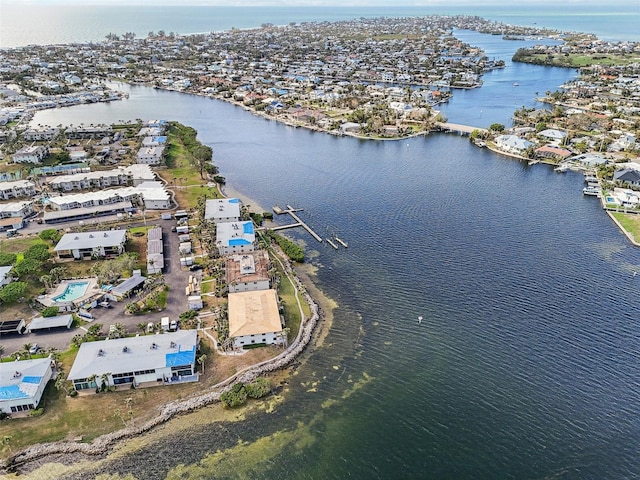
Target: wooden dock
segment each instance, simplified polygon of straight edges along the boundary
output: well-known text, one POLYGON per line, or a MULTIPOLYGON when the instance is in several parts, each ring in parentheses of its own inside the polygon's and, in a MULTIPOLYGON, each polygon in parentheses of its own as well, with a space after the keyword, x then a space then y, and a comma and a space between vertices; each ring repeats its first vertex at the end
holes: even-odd
POLYGON ((295 212, 301 211, 304 209, 296 209, 289 205, 286 205, 286 211, 277 206, 273 206, 273 211, 278 215, 289 214, 297 223, 276 227, 271 230, 280 230, 297 227, 302 227, 313 237, 319 242, 322 243, 323 239, 310 227, 303 221, 297 216, 295 212))

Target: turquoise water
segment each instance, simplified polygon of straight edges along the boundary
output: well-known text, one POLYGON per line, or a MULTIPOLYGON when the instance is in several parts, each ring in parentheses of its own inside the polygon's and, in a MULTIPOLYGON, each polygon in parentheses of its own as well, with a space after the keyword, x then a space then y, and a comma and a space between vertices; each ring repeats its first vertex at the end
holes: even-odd
POLYGON ((72 283, 68 284, 64 292, 60 295, 52 298, 56 302, 71 301, 75 300, 83 295, 86 291, 88 286, 88 282, 80 282, 76 283, 72 283))
POLYGON ((606 40, 640 40, 640 12, 637 1, 596 3, 580 1, 575 3, 543 4, 486 5, 481 4, 461 5, 454 2, 448 5, 415 6, 291 7, 267 7, 261 6, 243 7, 183 5, 179 6, 105 5, 43 5, 1 4, 0 20, 0 48, 38 44, 102 41, 108 33, 135 32, 138 37, 146 37, 149 31, 163 31, 187 34, 226 30, 233 28, 255 28, 264 23, 282 25, 292 22, 319 21, 342 21, 360 18, 438 15, 474 15, 509 24, 540 27, 593 33, 606 40))

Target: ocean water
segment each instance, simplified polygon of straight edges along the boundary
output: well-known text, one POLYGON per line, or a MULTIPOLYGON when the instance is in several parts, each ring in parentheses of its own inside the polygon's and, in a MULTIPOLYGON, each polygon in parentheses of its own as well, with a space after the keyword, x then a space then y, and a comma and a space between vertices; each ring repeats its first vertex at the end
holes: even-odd
POLYGON ((134 32, 139 37, 145 37, 149 32, 162 30, 182 34, 199 33, 239 28, 253 28, 265 23, 283 25, 291 22, 352 20, 362 17, 441 15, 476 15, 513 25, 540 26, 566 31, 579 31, 597 34, 602 39, 616 41, 640 41, 640 10, 636 2, 627 2, 552 4, 515 4, 511 6, 487 6, 473 4, 468 6, 374 7, 243 7, 208 6, 66 5, 11 4, 3 1, 0 5, 0 48, 13 47, 35 44, 50 44, 103 41, 108 33, 134 32))
MULTIPOLYGON (((107 122, 139 118, 171 118, 193 126, 214 152, 214 158, 231 189, 248 196, 264 208, 289 203, 304 208, 301 217, 322 234, 338 233, 350 246, 336 251, 301 231, 290 231, 291 237, 304 243, 317 286, 338 304, 325 341, 305 352, 283 392, 285 400, 270 411, 250 414, 228 424, 196 424, 132 454, 121 454, 96 467, 59 476, 84 480, 102 473, 138 478, 381 479, 591 479, 640 477, 640 319, 639 279, 632 274, 640 266, 640 251, 629 244, 601 209, 596 199, 582 196, 583 177, 576 173, 558 174, 545 165, 532 166, 473 146, 466 138, 440 134, 400 141, 361 141, 292 128, 254 116, 240 108, 210 99, 141 87, 120 86, 130 94, 129 100, 39 112, 32 122, 52 125, 107 122)), ((485 80, 485 86, 456 97, 446 111, 451 122, 508 122, 515 105, 531 103, 530 92, 552 90, 576 73, 569 70, 510 65, 485 80)), ((522 44, 460 31, 497 56, 506 56, 522 44)))
MULTIPOLYGON (((320 233, 334 232, 349 242, 349 249, 334 250, 301 231, 290 231, 291 237, 306 243, 309 262, 317 269, 315 283, 338 304, 333 324, 322 345, 308 350, 288 383, 284 401, 270 413, 259 412, 232 424, 198 424, 132 454, 112 459, 97 471, 144 478, 189 478, 424 479, 633 478, 640 475, 637 447, 640 441, 640 334, 638 280, 632 273, 640 264, 640 252, 627 241, 600 208, 598 200, 581 195, 582 176, 576 173, 558 174, 545 165, 531 166, 474 146, 465 138, 442 134, 401 141, 377 142, 335 137, 286 126, 251 115, 237 107, 209 99, 132 86, 129 103, 143 99, 147 109, 133 108, 130 113, 156 119, 163 112, 198 129, 200 139, 212 146, 216 162, 231 188, 246 194, 264 208, 290 203, 305 209, 301 217, 320 233)), ((75 113, 75 121, 126 118, 126 102, 41 112, 33 121, 44 123, 44 115, 75 113)), ((62 477, 84 479, 97 472, 83 472, 62 477)))

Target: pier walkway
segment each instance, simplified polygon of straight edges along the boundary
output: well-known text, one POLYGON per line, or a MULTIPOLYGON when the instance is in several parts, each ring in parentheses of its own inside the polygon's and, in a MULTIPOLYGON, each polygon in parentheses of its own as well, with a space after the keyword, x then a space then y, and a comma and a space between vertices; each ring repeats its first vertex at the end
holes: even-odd
POLYGON ((276 227, 271 230, 281 230, 300 226, 304 228, 307 232, 319 242, 322 243, 322 238, 310 227, 303 221, 298 217, 295 212, 302 211, 302 209, 295 209, 291 206, 287 204, 286 208, 288 209, 284 210, 277 206, 273 206, 273 211, 278 215, 285 214, 289 214, 297 223, 281 226, 276 227))

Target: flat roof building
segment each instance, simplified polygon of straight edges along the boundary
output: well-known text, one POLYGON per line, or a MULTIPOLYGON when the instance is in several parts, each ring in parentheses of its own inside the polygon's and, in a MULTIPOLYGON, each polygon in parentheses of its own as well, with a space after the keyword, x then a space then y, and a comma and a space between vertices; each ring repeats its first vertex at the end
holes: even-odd
POLYGON ((234 293, 244 291, 265 290, 270 288, 270 280, 268 271, 270 262, 267 252, 264 249, 251 252, 227 256, 225 262, 226 281, 229 293, 234 293))
POLYGON ((104 380, 105 386, 132 385, 138 386, 142 384, 159 385, 198 380, 198 375, 195 371, 196 352, 198 339, 196 330, 180 330, 176 332, 82 343, 68 377, 76 390, 96 389, 102 386, 104 380))
POLYGON ((218 222, 216 230, 216 243, 218 247, 220 255, 227 255, 250 252, 255 249, 255 231, 252 221, 219 223, 218 222))
POLYGON ((126 241, 126 230, 110 230, 102 231, 68 233, 63 236, 54 248, 59 258, 87 259, 109 257, 114 257, 124 253, 124 245, 126 241))
POLYGON ((231 222, 240 221, 240 200, 236 198, 226 198, 224 199, 212 199, 206 200, 205 207, 205 220, 211 220, 215 223, 231 222))

